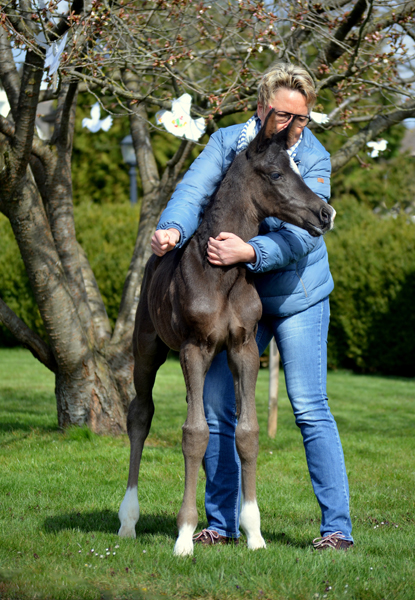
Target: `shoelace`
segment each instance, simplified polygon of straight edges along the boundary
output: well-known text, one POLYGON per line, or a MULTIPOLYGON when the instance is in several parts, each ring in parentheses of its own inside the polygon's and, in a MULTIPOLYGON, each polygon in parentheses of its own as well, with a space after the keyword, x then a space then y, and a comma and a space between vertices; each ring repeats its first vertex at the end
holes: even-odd
POLYGON ((203 529, 200 533, 193 536, 193 540, 196 541, 209 537, 211 538, 211 543, 213 544, 215 540, 219 539, 219 534, 215 531, 210 530, 206 529, 203 529))
POLYGON ((340 530, 327 536, 320 538, 315 538, 313 541, 313 545, 315 549, 323 547, 328 546, 335 548, 337 540, 340 538, 345 540, 345 537, 340 530))

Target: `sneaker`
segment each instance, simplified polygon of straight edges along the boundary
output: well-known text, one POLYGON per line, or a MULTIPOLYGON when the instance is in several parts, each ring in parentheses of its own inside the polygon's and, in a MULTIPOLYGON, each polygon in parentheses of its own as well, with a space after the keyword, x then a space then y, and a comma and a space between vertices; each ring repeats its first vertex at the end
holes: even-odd
POLYGON ((345 539, 345 536, 339 531, 338 531, 321 538, 315 538, 313 541, 313 545, 314 549, 319 550, 324 550, 330 548, 336 550, 342 550, 346 551, 353 546, 353 542, 345 539))
POLYGON ((219 533, 213 530, 204 529, 199 533, 194 535, 193 538, 194 543, 205 545, 227 544, 232 543, 235 545, 239 545, 239 539, 235 538, 232 538, 220 535, 219 533))

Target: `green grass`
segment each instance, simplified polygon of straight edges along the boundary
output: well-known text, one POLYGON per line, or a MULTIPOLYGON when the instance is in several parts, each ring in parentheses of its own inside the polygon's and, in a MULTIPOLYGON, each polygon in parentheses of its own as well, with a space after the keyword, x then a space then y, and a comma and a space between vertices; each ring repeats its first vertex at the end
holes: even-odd
MULTIPOLYGON (((312 552, 309 542, 319 535, 319 509, 311 489, 302 444, 281 379, 278 433, 274 441, 266 437, 268 371, 261 371, 257 388, 257 404, 261 429, 258 468, 258 497, 267 549, 251 553, 243 542, 237 547, 196 547, 193 558, 174 558, 172 553, 176 534, 175 518, 182 499, 184 470, 181 449, 181 426, 185 418, 184 386, 178 362, 170 359, 159 373, 155 388, 156 412, 142 462, 139 489, 141 512, 136 541, 117 538, 118 523, 117 512, 125 491, 128 467, 129 446, 127 437, 98 437, 85 428, 58 432, 52 377, 26 350, 0 350, 0 599, 149 599, 174 598, 303 600, 308 599, 411 600, 415 599, 415 380, 354 375, 347 372, 329 373, 329 403, 338 423, 348 468, 355 547, 347 553, 312 552)), ((198 491, 200 526, 205 526, 203 503, 204 476, 200 473, 198 491)))

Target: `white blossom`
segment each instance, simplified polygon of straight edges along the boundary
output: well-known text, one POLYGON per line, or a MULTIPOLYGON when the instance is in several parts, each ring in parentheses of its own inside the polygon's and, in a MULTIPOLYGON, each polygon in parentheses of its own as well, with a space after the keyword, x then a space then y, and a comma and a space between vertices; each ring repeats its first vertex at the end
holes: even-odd
POLYGON ((66 32, 60 40, 52 43, 51 45, 47 45, 46 57, 44 66, 49 69, 49 75, 53 75, 57 71, 59 67, 61 56, 65 49, 68 32, 66 32))
POLYGON ((311 119, 315 122, 319 124, 324 124, 329 122, 328 114, 311 111, 310 114, 311 119))
POLYGON ((378 141, 371 141, 366 144, 369 148, 372 148, 372 152, 371 150, 370 155, 373 159, 374 158, 379 156, 379 152, 381 152, 385 151, 387 146, 388 142, 387 140, 382 139, 378 141))
POLYGON ((100 105, 97 101, 91 108, 91 118, 84 118, 82 121, 82 127, 86 127, 92 132, 96 132, 100 130, 108 131, 112 125, 113 120, 109 114, 105 119, 100 120, 100 105))
POLYGON ((190 115, 190 109, 192 100, 190 95, 186 93, 177 99, 172 100, 172 111, 163 110, 156 113, 156 119, 157 123, 164 126, 167 131, 178 137, 184 138, 196 142, 203 134, 206 128, 205 121, 202 117, 194 120, 190 115))

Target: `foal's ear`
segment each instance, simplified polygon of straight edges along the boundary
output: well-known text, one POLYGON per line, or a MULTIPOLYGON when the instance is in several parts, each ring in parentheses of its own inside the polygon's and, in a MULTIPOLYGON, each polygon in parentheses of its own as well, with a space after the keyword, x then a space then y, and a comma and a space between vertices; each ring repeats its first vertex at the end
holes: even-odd
POLYGON ((264 123, 255 139, 255 151, 258 153, 264 152, 271 142, 276 130, 276 123, 275 110, 271 109, 266 118, 264 123))
POLYGON ((259 153, 264 152, 269 146, 272 143, 279 145, 284 149, 287 149, 293 145, 294 141, 294 133, 292 130, 292 125, 293 121, 286 127, 276 134, 276 125, 277 127, 275 111, 273 108, 268 114, 264 123, 253 144, 256 152, 259 153))
POLYGON ((295 134, 293 128, 293 121, 292 119, 288 126, 283 129, 278 133, 274 137, 272 141, 281 144, 286 149, 290 148, 295 142, 295 134))

